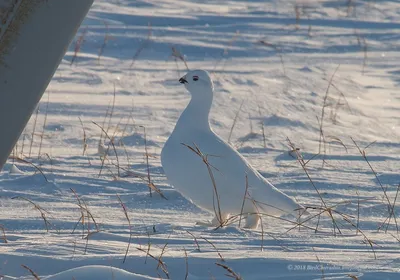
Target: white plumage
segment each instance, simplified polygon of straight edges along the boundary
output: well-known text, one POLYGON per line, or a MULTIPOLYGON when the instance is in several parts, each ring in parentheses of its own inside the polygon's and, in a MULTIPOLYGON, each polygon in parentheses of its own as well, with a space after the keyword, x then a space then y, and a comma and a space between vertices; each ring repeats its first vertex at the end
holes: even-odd
POLYGON ((212 103, 214 87, 208 72, 201 70, 195 70, 189 72, 179 80, 191 94, 191 100, 179 119, 171 135, 165 144, 161 153, 161 162, 169 183, 183 195, 191 200, 198 206, 212 212, 216 215, 211 225, 217 226, 226 221, 229 216, 243 214, 246 218, 245 227, 256 228, 263 213, 269 215, 279 216, 286 214, 298 215, 300 211, 304 212, 304 208, 291 198, 277 189, 246 161, 247 160, 231 146, 212 131, 209 124, 209 114, 212 103), (200 152, 206 157, 209 163, 209 169, 200 156, 194 152, 200 152), (242 205, 246 187, 246 174, 247 178, 248 194, 242 205), (210 169, 215 181, 216 192, 210 175, 210 169), (192 147, 195 151, 190 149, 188 146, 192 147))

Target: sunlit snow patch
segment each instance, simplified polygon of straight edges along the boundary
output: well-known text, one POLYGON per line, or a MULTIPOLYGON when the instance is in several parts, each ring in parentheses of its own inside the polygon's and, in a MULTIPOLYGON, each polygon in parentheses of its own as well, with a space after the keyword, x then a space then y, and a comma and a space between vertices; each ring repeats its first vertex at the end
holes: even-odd
POLYGON ((13 164, 10 169, 9 174, 24 174, 24 172, 19 169, 15 164, 13 164))
POLYGON ((108 266, 94 265, 84 266, 67 270, 51 276, 45 278, 43 279, 60 280, 69 280, 71 279, 88 280, 96 279, 101 280, 148 280, 162 279, 160 278, 153 278, 148 276, 144 276, 133 273, 131 273, 121 269, 108 266))

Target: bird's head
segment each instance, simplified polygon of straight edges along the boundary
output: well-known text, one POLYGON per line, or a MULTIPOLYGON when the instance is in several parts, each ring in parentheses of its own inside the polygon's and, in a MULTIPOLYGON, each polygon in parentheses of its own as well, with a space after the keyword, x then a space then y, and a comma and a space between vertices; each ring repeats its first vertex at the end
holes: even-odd
POLYGON ((190 71, 185 75, 179 79, 179 82, 185 85, 186 89, 192 94, 192 96, 199 94, 200 95, 205 92, 207 91, 211 91, 212 92, 214 88, 213 83, 210 76, 208 72, 203 70, 194 70, 190 71))

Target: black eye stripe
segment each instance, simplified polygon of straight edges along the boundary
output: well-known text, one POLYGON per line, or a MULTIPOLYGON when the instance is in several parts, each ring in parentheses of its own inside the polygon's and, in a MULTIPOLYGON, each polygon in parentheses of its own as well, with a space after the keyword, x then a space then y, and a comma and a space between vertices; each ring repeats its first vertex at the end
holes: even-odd
POLYGON ((197 76, 193 76, 193 80, 195 81, 199 80, 199 77, 197 76))

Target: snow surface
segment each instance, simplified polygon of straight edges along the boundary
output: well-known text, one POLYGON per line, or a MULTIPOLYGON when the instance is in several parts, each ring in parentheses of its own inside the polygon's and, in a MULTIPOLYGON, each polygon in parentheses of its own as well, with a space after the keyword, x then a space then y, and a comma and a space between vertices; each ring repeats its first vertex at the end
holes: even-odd
MULTIPOLYGON (((83 35, 84 41, 72 66, 76 44, 72 44, 41 101, 34 132, 35 114, 18 142, 16 154, 24 153, 25 158, 43 171, 43 175, 32 165, 14 161, 22 173, 9 172, 14 162, 11 158, 0 175, 0 274, 3 279, 34 279, 27 267, 42 279, 140 279, 168 279, 211 279, 228 279, 229 272, 215 263, 224 264, 245 279, 399 279, 399 237, 393 216, 387 228, 388 203, 382 189, 386 190, 391 204, 395 201, 400 180, 400 136, 399 53, 400 7, 397 1, 233 1, 209 0, 204 2, 167 0, 155 1, 97 0, 77 34, 75 42, 83 35), (271 216, 263 219, 263 231, 240 230, 236 224, 216 230, 195 224, 210 220, 212 215, 199 209, 167 184, 160 162, 160 151, 190 97, 177 81, 187 71, 184 62, 172 55, 172 46, 184 56, 190 69, 202 68, 212 73, 216 92, 211 114, 211 125, 218 134, 228 141, 233 122, 242 103, 230 140, 253 166, 280 189, 304 205, 321 207, 321 199, 288 144, 287 137, 291 140, 305 159, 307 171, 328 207, 335 207, 336 230, 327 214, 319 215, 300 228, 271 216), (91 122, 108 127, 104 118, 115 95, 115 104, 108 134, 115 137, 115 148, 121 168, 119 177, 114 149, 106 138, 102 144, 106 150, 98 149, 101 129, 91 122), (323 131, 327 144, 319 156, 320 122, 324 106, 323 131), (154 193, 149 197, 147 170, 155 186, 160 189, 167 200, 154 193), (361 149, 373 142, 366 150, 366 156, 376 176, 353 142, 351 136, 361 149), (79 116, 85 128, 87 151, 83 156, 83 131, 79 116), (117 194, 126 208, 131 226, 130 228, 117 194), (131 243, 125 263, 124 258, 131 231, 131 243), (102 169, 100 155, 109 154, 102 169), (32 134, 34 139, 30 158, 29 153, 32 134), (147 169, 145 153, 147 148, 149 164, 147 169)), ((310 209, 311 214, 318 214, 320 210, 310 209)))

